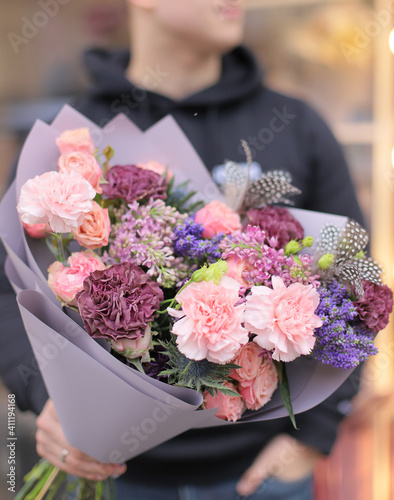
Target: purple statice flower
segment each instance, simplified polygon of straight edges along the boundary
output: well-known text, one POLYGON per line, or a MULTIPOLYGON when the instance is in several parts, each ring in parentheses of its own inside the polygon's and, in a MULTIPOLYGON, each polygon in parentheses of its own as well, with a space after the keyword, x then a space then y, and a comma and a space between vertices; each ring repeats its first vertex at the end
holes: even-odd
POLYGON ((282 279, 286 286, 295 283, 300 283, 306 285, 311 285, 315 288, 319 288, 321 284, 319 280, 319 275, 313 273, 312 268, 313 261, 314 257, 307 254, 302 254, 304 255, 292 256, 293 263, 284 269, 282 275, 282 279))
POLYGON ((222 257, 224 260, 233 259, 238 262, 241 261, 245 263, 244 270, 241 277, 250 285, 258 285, 271 286, 271 277, 274 276, 284 277, 288 276, 288 270, 285 269, 293 264, 293 258, 285 255, 283 249, 277 249, 277 242, 276 238, 267 238, 266 233, 257 226, 248 226, 244 232, 236 232, 223 239, 220 248, 223 252, 222 257))
POLYGON ((204 239, 202 236, 204 229, 203 225, 195 222, 192 218, 188 218, 183 225, 178 226, 174 231, 174 250, 176 254, 181 256, 199 260, 208 260, 208 262, 213 263, 220 259, 222 254, 221 250, 219 250, 219 245, 224 237, 224 234, 220 233, 216 235, 211 239, 204 239))
POLYGON ((164 201, 151 199, 147 205, 141 205, 136 201, 129 204, 129 209, 122 217, 120 222, 114 225, 110 235, 108 252, 104 256, 104 260, 110 264, 117 262, 131 262, 146 269, 147 274, 156 280, 159 285, 168 288, 175 286, 189 275, 190 267, 182 257, 175 256, 173 249, 174 229, 183 222, 187 215, 180 214, 175 208, 166 205, 164 201))
POLYGON ((304 236, 304 231, 301 225, 291 214, 285 207, 267 206, 262 208, 255 208, 248 211, 247 215, 250 225, 257 225, 264 231, 268 238, 277 237, 278 247, 283 249, 290 240, 302 240, 304 236))
POLYGON ((312 356, 325 364, 328 364, 338 368, 348 369, 356 366, 370 356, 377 353, 370 330, 363 327, 358 320, 358 315, 356 307, 347 294, 346 287, 337 281, 335 281, 326 287, 321 287, 317 290, 320 296, 320 302, 315 312, 323 321, 323 325, 319 328, 315 330, 316 341, 312 356))

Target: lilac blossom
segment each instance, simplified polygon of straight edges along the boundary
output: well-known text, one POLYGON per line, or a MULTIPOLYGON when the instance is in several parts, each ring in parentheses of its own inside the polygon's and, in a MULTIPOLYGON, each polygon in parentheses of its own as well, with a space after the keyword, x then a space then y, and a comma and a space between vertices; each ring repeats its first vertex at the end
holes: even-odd
POLYGON ((120 222, 114 225, 110 236, 108 253, 104 256, 107 263, 111 264, 117 262, 131 262, 136 265, 146 268, 147 274, 156 280, 158 284, 166 288, 170 288, 176 285, 189 275, 190 267, 185 261, 183 257, 176 257, 173 250, 174 230, 178 225, 183 223, 186 216, 177 212, 175 208, 165 205, 164 201, 151 199, 147 205, 141 205, 136 201, 129 204, 129 209, 122 217, 120 222))
POLYGON ((225 238, 220 245, 220 248, 223 252, 222 259, 233 259, 246 263, 242 276, 245 281, 250 285, 258 285, 271 286, 271 280, 272 276, 278 276, 282 278, 286 286, 295 283, 312 284, 316 289, 319 285, 318 276, 311 273, 311 262, 312 258, 306 255, 293 257, 293 255, 286 256, 283 248, 278 249, 276 237, 267 237, 266 233, 260 227, 248 225, 244 232, 237 232, 225 238))

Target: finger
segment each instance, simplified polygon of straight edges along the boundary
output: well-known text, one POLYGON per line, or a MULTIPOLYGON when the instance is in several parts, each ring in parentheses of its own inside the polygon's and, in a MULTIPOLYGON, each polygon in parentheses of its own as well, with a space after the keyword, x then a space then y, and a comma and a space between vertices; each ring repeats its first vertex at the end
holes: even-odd
POLYGON ((122 474, 126 471, 126 466, 122 464, 112 464, 99 462, 76 449, 70 446, 66 443, 64 448, 57 446, 52 446, 46 442, 46 440, 37 439, 37 450, 38 454, 63 471, 71 475, 75 475, 92 480, 104 480, 110 476, 118 476, 122 474), (62 461, 62 453, 64 449, 69 451, 62 461))
POLYGON ((36 434, 37 448, 37 453, 41 456, 60 469, 70 474, 94 480, 101 480, 105 479, 109 476, 118 476, 124 473, 126 469, 124 465, 104 463, 98 461, 69 445, 65 437, 52 402, 49 400, 45 406, 41 414, 37 419, 37 430, 36 434), (64 449, 68 450, 67 456, 62 461, 62 452, 64 449))
POLYGON ((253 494, 264 481, 268 476, 268 474, 263 474, 262 471, 257 470, 252 467, 246 471, 237 484, 236 489, 237 493, 242 496, 249 496, 253 494))
POLYGON ((270 476, 277 465, 282 450, 284 445, 287 441, 287 436, 283 435, 279 435, 272 440, 271 440, 267 446, 263 448, 261 452, 257 456, 252 464, 244 473, 237 484, 236 489, 239 494, 245 496, 253 494, 260 485, 270 476))

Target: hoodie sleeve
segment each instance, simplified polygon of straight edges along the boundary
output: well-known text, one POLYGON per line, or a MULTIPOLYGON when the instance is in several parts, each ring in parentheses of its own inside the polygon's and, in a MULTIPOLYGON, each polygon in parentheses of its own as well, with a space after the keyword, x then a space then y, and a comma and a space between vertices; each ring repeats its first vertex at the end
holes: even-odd
POLYGON ((17 304, 15 294, 10 285, 4 272, 6 253, 3 246, 0 242, 0 301, 1 335, 0 373, 2 380, 9 391, 15 394, 18 407, 23 411, 30 410, 36 413, 40 413, 48 397, 44 383, 24 328, 17 304))
POLYGON ((350 412, 352 407, 351 402, 352 399, 358 391, 360 383, 360 376, 361 368, 359 365, 343 384, 328 398, 323 403, 308 411, 295 416, 298 430, 289 427, 288 432, 294 438, 326 455, 330 453, 335 443, 337 437, 339 424, 350 412))
MULTIPOLYGON (((309 161, 308 188, 305 208, 318 211, 348 216, 364 225, 363 217, 351 178, 348 166, 340 145, 323 119, 309 106, 305 109, 307 114, 304 123, 304 139, 303 143, 308 150, 304 152, 309 161)), ((312 409, 296 416, 296 420, 299 430, 289 429, 289 433, 296 439, 327 454, 331 451, 336 439, 339 425, 342 420, 350 411, 352 398, 356 395, 359 389, 361 367, 359 365, 343 384, 327 399, 319 405, 312 409)))
POLYGON ((325 122, 309 105, 306 109, 306 116, 304 121, 303 140, 304 147, 307 148, 305 155, 309 164, 308 182, 306 209, 348 216, 363 224, 363 218, 357 198, 348 165, 341 147, 330 129, 325 122))

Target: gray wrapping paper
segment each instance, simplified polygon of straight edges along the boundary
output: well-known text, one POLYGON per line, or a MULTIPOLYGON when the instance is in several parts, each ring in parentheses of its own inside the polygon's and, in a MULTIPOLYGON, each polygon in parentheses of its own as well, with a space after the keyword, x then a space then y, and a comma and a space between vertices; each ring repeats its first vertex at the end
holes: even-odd
MULTIPOLYGON (((198 410, 203 398, 196 392, 157 381, 123 364, 86 333, 76 320, 66 314, 46 282, 46 271, 54 258, 43 242, 26 237, 19 221, 16 206, 21 186, 29 179, 57 167, 58 151, 54 141, 63 130, 88 126, 95 145, 101 150, 110 144, 116 152, 111 164, 139 163, 154 160, 168 166, 179 183, 187 180, 198 193, 195 198, 207 201, 223 198, 202 162, 174 120, 168 116, 143 133, 123 115, 119 115, 101 129, 70 107, 65 106, 50 126, 39 121, 34 126, 25 143, 18 166, 16 182, 10 187, 0 206, 0 233, 8 254, 6 271, 15 291, 25 328, 42 373, 49 395, 53 401, 67 439, 74 446, 101 461, 120 462, 127 460, 191 428, 227 425, 242 425, 246 422, 271 419, 288 416, 278 390, 274 393, 272 400, 260 410, 246 413, 237 423, 227 422, 215 417, 215 410, 198 410)), ((287 369, 294 412, 300 413, 320 403, 339 387, 352 372, 323 365, 317 361, 301 357, 287 364, 287 369)), ((346 218, 291 208, 294 216, 303 224, 306 235, 317 236, 323 223, 330 222, 343 226, 346 218)))

